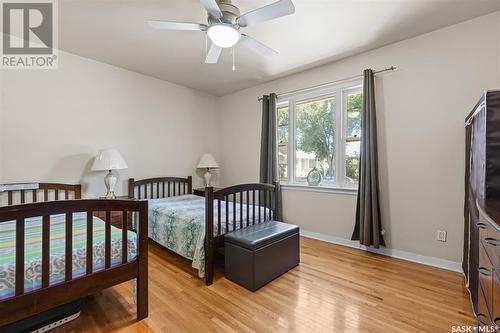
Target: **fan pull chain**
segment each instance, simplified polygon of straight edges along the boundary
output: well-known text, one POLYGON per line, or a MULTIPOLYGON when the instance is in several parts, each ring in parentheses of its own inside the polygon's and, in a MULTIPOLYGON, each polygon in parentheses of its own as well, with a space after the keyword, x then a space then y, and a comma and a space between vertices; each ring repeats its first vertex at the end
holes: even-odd
POLYGON ((234 72, 236 68, 235 65, 235 48, 233 45, 232 52, 232 60, 233 62, 232 69, 234 72))

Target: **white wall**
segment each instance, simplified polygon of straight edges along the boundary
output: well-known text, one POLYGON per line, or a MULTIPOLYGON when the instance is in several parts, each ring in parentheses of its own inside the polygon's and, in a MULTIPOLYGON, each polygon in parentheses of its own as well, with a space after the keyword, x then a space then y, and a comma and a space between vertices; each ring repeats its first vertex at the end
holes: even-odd
MULTIPOLYGON (((258 180, 261 112, 257 98, 265 93, 284 92, 353 76, 367 68, 379 69, 394 65, 398 67, 398 71, 379 75, 376 80, 379 133, 379 157, 383 226, 387 230, 386 239, 388 247, 457 262, 461 261, 461 252, 463 232, 464 142, 464 118, 474 105, 484 89, 500 87, 500 11, 492 14, 310 70, 222 97, 218 102, 219 139, 221 162, 221 183, 225 185, 258 180), (444 243, 435 241, 436 229, 448 230, 448 241, 444 243)), ((283 190, 284 220, 300 225, 303 229, 343 238, 350 238, 354 223, 356 197, 351 195, 283 190)))
POLYGON ((213 151, 215 126, 214 117, 216 98, 211 95, 60 51, 59 58, 59 70, 17 70, 1 71, 0 130, 0 182, 31 181, 48 181, 83 183, 85 197, 95 197, 104 193, 103 172, 90 172, 92 160, 99 149, 117 147, 128 163, 129 169, 118 171, 120 178, 117 194, 126 194, 126 180, 130 177, 140 178, 167 175, 184 176, 193 175, 196 184, 201 184, 201 177, 195 175, 195 166, 203 152, 213 151))

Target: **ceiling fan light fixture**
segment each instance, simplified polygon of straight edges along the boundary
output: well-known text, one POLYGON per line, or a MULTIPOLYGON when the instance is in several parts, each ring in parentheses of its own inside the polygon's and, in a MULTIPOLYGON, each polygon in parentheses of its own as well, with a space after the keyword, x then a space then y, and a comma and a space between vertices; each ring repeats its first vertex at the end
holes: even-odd
POLYGON ((241 36, 240 32, 237 29, 230 25, 224 24, 216 24, 209 27, 207 31, 207 35, 214 44, 222 48, 230 48, 234 46, 240 40, 241 36))

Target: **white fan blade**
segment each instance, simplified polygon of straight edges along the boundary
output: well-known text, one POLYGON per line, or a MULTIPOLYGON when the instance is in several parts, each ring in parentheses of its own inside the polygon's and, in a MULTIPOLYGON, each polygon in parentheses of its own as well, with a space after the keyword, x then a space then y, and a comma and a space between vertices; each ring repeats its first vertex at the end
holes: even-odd
POLYGON ((212 64, 213 64, 217 63, 221 53, 222 50, 223 49, 213 43, 212 44, 206 58, 205 63, 212 64))
POLYGON ((253 38, 246 35, 242 34, 242 36, 239 43, 244 46, 262 55, 267 57, 271 57, 276 55, 279 53, 278 52, 263 44, 257 40, 253 38))
POLYGON ((279 0, 279 1, 263 7, 257 9, 244 14, 239 17, 237 21, 240 26, 244 27, 258 23, 263 21, 270 20, 280 17, 292 14, 295 12, 295 8, 291 0, 279 0))
POLYGON ((221 11, 216 1, 217 0, 200 0, 201 4, 204 6, 208 13, 209 13, 213 16, 220 19, 223 16, 221 11))
POLYGON ((177 22, 165 21, 149 20, 148 23, 151 27, 158 29, 176 30, 197 31, 203 31, 207 30, 207 26, 203 24, 191 23, 177 22))

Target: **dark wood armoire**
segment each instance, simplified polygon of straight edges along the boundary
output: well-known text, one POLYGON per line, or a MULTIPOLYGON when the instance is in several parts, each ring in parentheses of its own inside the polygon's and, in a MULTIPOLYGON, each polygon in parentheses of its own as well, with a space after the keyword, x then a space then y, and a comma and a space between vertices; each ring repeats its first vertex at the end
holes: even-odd
POLYGON ((486 91, 466 119, 466 156, 465 195, 464 216, 465 220, 464 237, 463 269, 471 296, 472 305, 479 324, 485 326, 491 326, 500 325, 500 91, 486 91))

